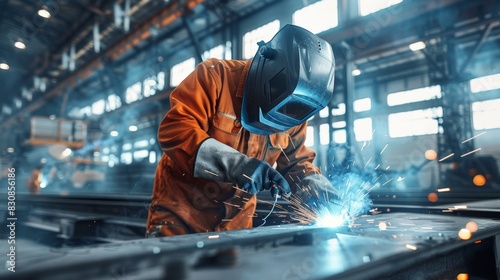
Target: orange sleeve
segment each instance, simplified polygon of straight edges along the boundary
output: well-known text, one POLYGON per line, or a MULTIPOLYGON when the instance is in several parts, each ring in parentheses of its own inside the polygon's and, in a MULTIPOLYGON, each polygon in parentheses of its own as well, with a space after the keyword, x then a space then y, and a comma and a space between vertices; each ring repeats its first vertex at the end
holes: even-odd
POLYGON ((180 85, 173 90, 170 96, 170 102, 171 108, 166 114, 159 127, 158 135, 158 139, 163 151, 171 158, 182 171, 191 174, 193 173, 194 163, 197 150, 201 143, 209 137, 207 133, 209 126, 210 117, 215 114, 216 103, 218 90, 217 85, 206 65, 202 63, 197 66, 195 70, 182 81, 180 85))
POLYGON ((292 141, 280 156, 277 160, 277 169, 289 183, 292 189, 294 193, 297 185, 305 176, 315 173, 320 173, 320 169, 313 165, 313 162, 316 156, 315 151, 305 146, 307 122, 305 122, 291 131, 290 137, 290 141, 292 141))

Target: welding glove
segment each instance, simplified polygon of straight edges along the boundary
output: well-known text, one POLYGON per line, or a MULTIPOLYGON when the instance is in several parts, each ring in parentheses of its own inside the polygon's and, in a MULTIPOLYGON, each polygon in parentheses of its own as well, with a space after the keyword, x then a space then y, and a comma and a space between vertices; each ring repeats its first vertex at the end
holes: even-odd
POLYGON ((195 161, 194 172, 194 177, 209 179, 230 183, 234 183, 240 188, 252 194, 255 194, 265 189, 270 189, 274 185, 278 187, 280 194, 286 197, 290 196, 290 186, 280 173, 270 166, 267 162, 249 157, 226 145, 212 138, 209 138, 200 145, 195 161))
POLYGON ((338 203, 339 197, 339 193, 337 189, 333 186, 327 178, 320 174, 312 174, 303 178, 301 182, 302 187, 298 189, 295 195, 299 197, 302 201, 311 207, 318 208, 322 205, 326 203, 338 203))

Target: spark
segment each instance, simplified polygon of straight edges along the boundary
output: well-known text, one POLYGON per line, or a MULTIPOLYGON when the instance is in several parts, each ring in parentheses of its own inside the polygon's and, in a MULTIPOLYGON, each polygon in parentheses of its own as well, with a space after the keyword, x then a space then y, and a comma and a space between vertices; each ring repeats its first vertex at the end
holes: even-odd
POLYGON ((395 178, 392 178, 390 179, 381 185, 384 186, 393 180, 395 178))
POLYGON ((463 144, 467 142, 472 140, 473 139, 482 135, 487 132, 485 131, 481 133, 472 137, 461 142, 463 144))
POLYGON ((385 151, 388 146, 388 144, 386 144, 380 153, 380 155, 385 151))
POLYGON ((386 167, 385 170, 389 170, 390 169, 390 165, 386 167))
POLYGON ((383 231, 387 230, 387 224, 384 222, 380 222, 378 226, 381 231, 383 231))
POLYGON ((245 174, 243 174, 241 175, 248 179, 252 181, 254 180, 249 176, 245 174))
POLYGON ((463 240, 467 240, 471 238, 472 234, 469 229, 463 228, 458 232, 458 234, 459 238, 463 240))
POLYGON ((376 170, 380 167, 380 164, 379 164, 373 169, 376 170))
POLYGON ((453 207, 456 209, 466 209, 467 207, 467 205, 458 205, 453 207))
POLYGON ((379 175, 373 182, 374 183, 379 180, 382 176, 383 175, 379 175))
POLYGON ((439 162, 441 162, 455 155, 456 154, 452 153, 440 159, 439 162))
POLYGON ((218 176, 218 174, 205 169, 204 171, 207 173, 211 174, 211 175, 219 177, 218 176))
POLYGON ((288 162, 290 162, 290 160, 283 149, 279 143, 278 145, 286 159, 287 159, 288 162))
POLYGON ((407 244, 406 243, 406 248, 410 249, 411 250, 417 250, 417 247, 413 245, 407 244))
POLYGON ((294 143, 292 138, 291 138, 290 134, 287 134, 294 149, 296 149, 296 147, 294 143))
POLYGON ((471 154, 481 150, 481 148, 476 148, 478 149, 473 150, 462 155, 460 156, 463 157, 464 157, 471 154))
POLYGON ((208 239, 218 239, 219 237, 219 235, 212 235, 208 236, 208 239))
POLYGON ((240 206, 233 204, 229 203, 225 201, 223 203, 229 206, 238 208, 240 206))
POLYGON ((372 157, 370 157, 366 163, 364 167, 365 170, 368 164, 369 164, 372 159, 372 157))
POLYGON ((436 190, 439 192, 448 192, 452 190, 449 188, 441 188, 436 190))

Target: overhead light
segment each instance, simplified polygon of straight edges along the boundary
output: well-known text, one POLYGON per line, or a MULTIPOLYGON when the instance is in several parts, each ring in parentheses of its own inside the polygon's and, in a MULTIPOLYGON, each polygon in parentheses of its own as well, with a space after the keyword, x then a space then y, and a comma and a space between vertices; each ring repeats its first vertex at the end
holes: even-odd
POLYGON ((67 148, 63 150, 61 154, 61 157, 64 158, 65 158, 71 155, 72 154, 72 150, 69 148, 67 148))
POLYGON ((138 130, 138 127, 134 125, 130 125, 132 126, 129 126, 129 131, 130 131, 134 132, 138 130))
POLYGON ((119 135, 118 131, 111 131, 110 134, 112 137, 115 137, 119 135))
POLYGON ((0 63, 0 69, 5 70, 9 70, 10 68, 10 66, 6 63, 0 63))
POLYGON ((358 69, 353 69, 352 72, 352 76, 359 76, 361 73, 362 72, 358 69))
POLYGON ((426 44, 422 41, 418 41, 420 42, 416 42, 409 45, 409 47, 412 51, 416 51, 424 49, 426 46, 426 44))
POLYGON ((18 40, 18 41, 14 43, 14 46, 19 49, 25 49, 26 47, 26 45, 20 40, 18 40))
POLYGON ((50 12, 44 8, 43 8, 39 10, 38 13, 39 16, 44 18, 49 19, 51 16, 50 12))

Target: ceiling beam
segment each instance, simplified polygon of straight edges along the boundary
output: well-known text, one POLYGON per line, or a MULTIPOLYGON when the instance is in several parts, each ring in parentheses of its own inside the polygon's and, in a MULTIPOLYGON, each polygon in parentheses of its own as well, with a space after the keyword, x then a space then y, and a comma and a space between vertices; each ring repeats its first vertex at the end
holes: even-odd
POLYGON ((30 113, 44 106, 47 100, 63 94, 68 88, 73 87, 77 84, 79 80, 88 78, 94 72, 104 66, 104 61, 111 61, 115 60, 134 47, 143 41, 151 37, 150 26, 164 27, 172 23, 176 20, 181 18, 182 14, 185 9, 192 9, 203 2, 205 0, 185 0, 184 7, 180 7, 177 2, 173 2, 163 9, 154 15, 148 20, 126 35, 120 40, 106 50, 104 57, 98 56, 88 62, 82 67, 76 70, 66 78, 51 89, 35 102, 33 102, 26 107, 14 113, 3 122, 0 126, 2 128, 10 127, 21 113, 30 113))

